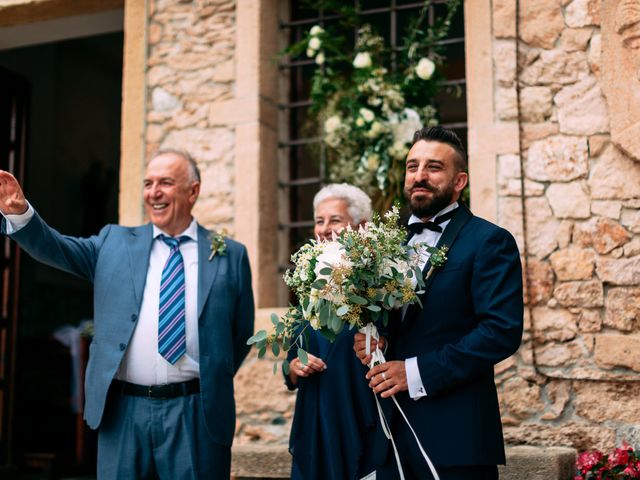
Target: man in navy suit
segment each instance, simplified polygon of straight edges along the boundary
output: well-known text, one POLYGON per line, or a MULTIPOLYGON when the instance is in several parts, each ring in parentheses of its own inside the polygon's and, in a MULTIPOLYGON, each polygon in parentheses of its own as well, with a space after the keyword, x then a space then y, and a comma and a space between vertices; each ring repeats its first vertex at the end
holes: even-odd
MULTIPOLYGON (((405 194, 413 214, 409 220, 409 244, 424 243, 431 246, 448 247, 446 262, 433 270, 426 282, 421 308, 416 305, 410 307, 389 325, 387 363, 375 366, 367 374, 371 388, 384 399, 394 395, 435 467, 441 480, 498 480, 497 464, 505 464, 504 448, 498 400, 494 380, 494 365, 513 354, 519 348, 523 326, 523 295, 520 257, 514 238, 505 230, 476 216, 457 202, 468 181, 465 150, 455 133, 440 126, 417 131, 406 161, 405 194)), ((428 479, 433 478, 409 428, 393 404, 383 401, 407 479, 428 479)), ((396 462, 388 441, 380 442, 378 457, 384 463, 377 471, 378 480, 399 478, 396 462)), ((357 334, 353 348, 363 363, 367 363, 364 334, 357 334)), ((428 252, 422 252, 425 275, 431 268, 428 252)))
POLYGON ((200 175, 196 164, 187 153, 168 149, 153 156, 147 166, 144 181, 144 205, 151 223, 133 228, 108 225, 91 238, 77 238, 62 235, 45 223, 28 203, 16 179, 7 172, 0 171, 0 211, 3 216, 2 231, 12 237, 29 254, 39 261, 87 279, 93 283, 95 332, 91 345, 85 385, 85 419, 91 428, 98 428, 98 476, 99 480, 142 479, 191 479, 230 478, 230 449, 235 427, 233 377, 248 352, 246 341, 253 332, 254 310, 249 263, 245 247, 238 243, 215 235, 196 223, 191 214, 200 190, 200 175))

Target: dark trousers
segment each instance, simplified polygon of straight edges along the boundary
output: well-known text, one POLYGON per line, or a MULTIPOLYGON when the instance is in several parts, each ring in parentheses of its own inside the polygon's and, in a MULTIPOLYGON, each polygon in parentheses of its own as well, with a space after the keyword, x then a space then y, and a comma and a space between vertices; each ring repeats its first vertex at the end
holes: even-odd
POLYGON ((160 399, 122 395, 111 392, 108 398, 105 413, 98 434, 97 480, 179 480, 228 479, 230 475, 230 447, 213 442, 206 426, 198 393, 170 399, 160 399))
MULTIPOLYGON (((393 434, 394 440, 398 449, 404 474, 406 480, 434 480, 427 463, 421 453, 415 439, 403 420, 396 417, 400 422, 394 422, 393 434)), ((474 466, 435 467, 440 480, 498 480, 498 469, 496 465, 478 465, 474 466)), ((396 480, 400 478, 395 457, 391 448, 383 466, 377 469, 377 475, 376 480, 396 480)))

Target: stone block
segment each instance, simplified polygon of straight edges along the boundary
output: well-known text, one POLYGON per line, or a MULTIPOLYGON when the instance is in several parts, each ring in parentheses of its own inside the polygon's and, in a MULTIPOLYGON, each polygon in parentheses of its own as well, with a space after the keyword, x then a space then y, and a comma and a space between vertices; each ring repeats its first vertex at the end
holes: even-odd
POLYGON ((495 109, 498 119, 505 121, 514 120, 518 117, 518 108, 517 93, 515 87, 503 88, 498 87, 495 91, 495 109))
POLYGON ((559 132, 559 126, 557 123, 547 122, 541 123, 521 123, 521 141, 523 150, 527 150, 531 145, 534 142, 556 134, 559 132))
POLYGON ((565 480, 572 477, 574 470, 576 452, 573 448, 561 447, 547 447, 525 446, 509 446, 506 450, 506 466, 499 466, 500 480, 565 480))
MULTIPOLYGON (((607 450, 616 444, 616 433, 615 429, 599 425, 588 424, 569 420, 561 425, 528 423, 522 423, 516 427, 504 428, 505 441, 509 443, 531 444, 545 446, 571 446, 579 450, 596 449, 607 450)), ((524 480, 529 480, 527 474, 513 479, 524 480)), ((561 477, 565 480, 572 478, 571 474, 561 477)), ((560 477, 548 477, 556 479, 560 477)))
POLYGON ((494 0, 492 3, 492 11, 493 19, 492 23, 493 31, 494 38, 514 38, 516 34, 516 15, 515 2, 512 0, 494 0))
POLYGON ((531 46, 549 49, 553 48, 557 40, 564 28, 564 22, 561 5, 557 0, 521 0, 520 4, 519 15, 520 28, 519 35, 522 40, 531 46))
POLYGON ((529 296, 528 303, 532 305, 546 304, 552 295, 554 280, 554 275, 550 264, 545 261, 540 261, 534 258, 530 258, 527 263, 527 288, 527 292, 529 296))
POLYGON ((547 188, 546 195, 555 217, 560 218, 590 218, 590 199, 586 187, 585 181, 576 181, 578 182, 560 183, 553 183, 547 188))
POLYGON ((592 250, 580 248, 575 246, 569 246, 568 248, 562 249, 555 252, 550 256, 551 265, 559 281, 582 280, 587 280, 592 277, 595 267, 595 261, 596 255, 592 250))
POLYGON ((599 423, 604 419, 615 422, 637 424, 637 420, 640 416, 640 384, 636 382, 575 382, 573 386, 574 392, 574 402, 576 409, 576 413, 582 417, 599 423))
POLYGON ((592 214, 597 215, 608 217, 614 219, 619 219, 621 211, 622 203, 618 201, 596 200, 591 202, 591 210, 592 214))
POLYGON ((605 302, 605 325, 626 332, 630 332, 636 330, 640 324, 640 287, 619 287, 617 288, 611 288, 608 290, 605 302))
POLYGON ((585 138, 557 135, 533 142, 530 146, 525 167, 526 175, 530 179, 538 181, 549 181, 566 182, 587 176, 589 167, 588 162, 588 146, 585 138))
POLYGON ((561 49, 555 49, 553 50, 542 50, 532 63, 524 67, 522 71, 521 78, 523 84, 535 86, 557 84, 566 85, 574 83, 586 75, 590 71, 585 52, 567 52, 561 49))
POLYGON ((561 367, 565 368, 574 364, 584 355, 584 348, 577 339, 572 341, 559 343, 557 342, 550 342, 541 346, 535 347, 535 355, 536 365, 540 367, 561 367))
POLYGON ((611 259, 602 258, 597 261, 596 273, 603 282, 615 285, 636 285, 640 284, 640 256, 636 256, 631 258, 611 259))
POLYGON ((547 87, 523 87, 520 93, 520 111, 523 121, 532 123, 541 122, 548 118, 552 112, 552 100, 551 89, 547 87))
POLYGON ((593 247, 595 251, 601 254, 606 254, 617 248, 622 246, 630 240, 631 236, 617 221, 604 217, 593 217, 587 222, 576 224, 573 235, 573 239, 576 244, 585 247, 593 247))
POLYGON ((632 232, 636 233, 640 233, 640 210, 636 209, 630 209, 624 208, 621 215, 620 222, 632 232))
POLYGON ((614 145, 610 145, 605 150, 600 157, 594 164, 590 171, 588 182, 592 199, 601 199, 620 200, 635 198, 640 190, 640 162, 636 162, 632 160, 619 150, 614 145))
POLYGON ((574 28, 579 27, 592 26, 596 26, 600 24, 600 0, 574 0, 566 7, 564 19, 567 25, 574 28))
POLYGON ((596 280, 590 281, 572 281, 558 284, 555 289, 553 295, 561 305, 568 307, 599 307, 604 305, 604 295, 602 283, 596 280))
POLYGON ((591 71, 596 77, 600 79, 601 67, 600 68, 601 63, 602 37, 600 33, 594 33, 589 44, 587 52, 587 60, 591 71))
POLYGON ((560 127, 560 132, 573 135, 591 135, 609 131, 609 119, 608 108, 599 85, 594 76, 586 76, 574 84, 569 85, 560 90, 554 97, 554 102, 557 106, 558 120, 560 127))
POLYGON ((506 381, 502 386, 502 402, 506 409, 506 413, 513 415, 520 418, 525 418, 534 414, 540 411, 544 408, 544 404, 541 398, 541 387, 534 382, 530 382, 520 377, 515 377, 506 381))
POLYGON ((592 28, 571 28, 563 30, 560 40, 560 46, 567 51, 584 51, 587 47, 593 31, 592 28))
POLYGON ((516 71, 516 48, 514 40, 494 40, 493 50, 494 72, 495 78, 501 85, 508 86, 512 85, 515 79, 516 71))
POLYGON ((231 473, 233 480, 256 479, 289 479, 291 472, 291 457, 285 445, 237 445, 232 448, 232 456, 231 473))
POLYGON ((578 328, 580 332, 585 333, 595 333, 599 332, 602 328, 602 319, 600 309, 581 309, 578 320, 578 328))
POLYGON ((552 309, 547 307, 534 307, 532 311, 534 334, 535 339, 542 342, 551 340, 562 342, 575 339, 578 329, 576 316, 567 310, 563 308, 552 309))
POLYGON ((559 222, 553 215, 546 198, 544 197, 534 197, 526 199, 525 203, 526 207, 527 223, 527 240, 529 253, 541 259, 545 258, 557 248, 558 244, 556 233, 559 222))

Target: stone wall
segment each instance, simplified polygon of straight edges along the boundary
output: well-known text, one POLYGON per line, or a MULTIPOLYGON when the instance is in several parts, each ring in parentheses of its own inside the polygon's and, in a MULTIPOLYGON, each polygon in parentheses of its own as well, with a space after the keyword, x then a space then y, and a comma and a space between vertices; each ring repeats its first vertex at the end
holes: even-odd
POLYGON ((579 449, 610 448, 626 440, 640 447, 640 334, 640 143, 637 131, 640 126, 639 44, 634 32, 640 27, 637 2, 614 0, 520 0, 493 1, 494 108, 499 121, 519 123, 520 154, 505 154, 497 157, 498 221, 515 234, 522 251, 526 253, 527 312, 525 337, 519 353, 496 368, 506 437, 509 443, 574 446, 579 449))
POLYGON ((148 5, 148 20, 147 35, 148 51, 146 81, 147 88, 146 137, 147 155, 159 148, 176 148, 188 150, 198 162, 202 176, 202 191, 193 213, 199 222, 211 228, 233 230, 235 129, 233 125, 222 126, 214 120, 217 104, 233 98, 235 85, 236 15, 236 0, 149 0, 148 5))

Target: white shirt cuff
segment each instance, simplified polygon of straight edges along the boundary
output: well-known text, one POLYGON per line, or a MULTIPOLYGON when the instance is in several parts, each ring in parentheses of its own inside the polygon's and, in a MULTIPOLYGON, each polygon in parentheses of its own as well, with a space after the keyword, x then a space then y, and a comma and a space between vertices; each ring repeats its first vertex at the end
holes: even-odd
POLYGON ((419 371, 417 361, 417 357, 412 357, 405 360, 405 365, 409 394, 412 399, 417 400, 428 395, 422 382, 419 371))
POLYGON ((28 208, 26 212, 22 214, 11 214, 3 215, 6 220, 6 234, 10 235, 18 231, 29 223, 35 213, 33 208, 28 202, 28 208))

